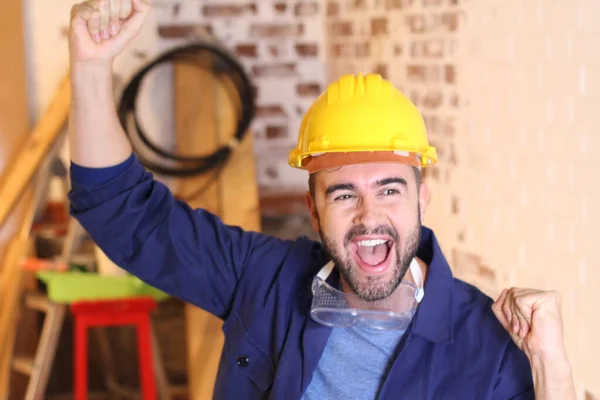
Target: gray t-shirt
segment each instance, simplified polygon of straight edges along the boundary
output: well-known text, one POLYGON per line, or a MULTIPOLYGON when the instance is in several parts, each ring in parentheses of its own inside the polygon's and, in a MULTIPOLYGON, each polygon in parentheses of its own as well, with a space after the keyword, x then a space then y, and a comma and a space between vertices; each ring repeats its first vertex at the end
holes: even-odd
POLYGON ((362 400, 376 399, 379 392, 380 385, 385 378, 388 368, 403 335, 404 331, 392 331, 386 332, 360 327, 351 328, 333 328, 321 358, 310 383, 301 400, 320 400, 329 399, 362 400))

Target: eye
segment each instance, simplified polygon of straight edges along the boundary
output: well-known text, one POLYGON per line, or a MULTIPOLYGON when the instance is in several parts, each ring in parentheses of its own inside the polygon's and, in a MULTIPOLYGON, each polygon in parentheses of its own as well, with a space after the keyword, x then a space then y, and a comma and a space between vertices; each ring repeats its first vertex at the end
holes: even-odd
POLYGON ((383 193, 385 195, 393 195, 401 193, 396 189, 390 188, 387 189, 385 189, 383 193))
POLYGON ((334 201, 340 201, 347 200, 353 197, 353 195, 349 194, 344 194, 339 196, 338 196, 334 198, 334 201))

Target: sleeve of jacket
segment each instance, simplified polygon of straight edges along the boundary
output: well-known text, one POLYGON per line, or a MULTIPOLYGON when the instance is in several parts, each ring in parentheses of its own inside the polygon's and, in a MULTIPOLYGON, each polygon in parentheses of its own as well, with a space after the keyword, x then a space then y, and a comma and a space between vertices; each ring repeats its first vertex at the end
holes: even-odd
POLYGON ((509 338, 509 341, 499 371, 494 392, 493 400, 535 400, 535 396, 532 373, 529 361, 524 353, 509 338))
POLYGON ((223 319, 227 317, 240 278, 246 269, 259 268, 267 263, 281 263, 290 247, 288 242, 255 232, 246 231, 238 227, 226 225, 216 216, 202 209, 193 209, 184 202, 176 200, 167 186, 155 180, 150 172, 146 171, 136 157, 127 168, 109 181, 93 186, 73 182, 69 195, 71 215, 78 220, 96 243, 113 262, 149 284, 174 296, 193 304, 223 319))

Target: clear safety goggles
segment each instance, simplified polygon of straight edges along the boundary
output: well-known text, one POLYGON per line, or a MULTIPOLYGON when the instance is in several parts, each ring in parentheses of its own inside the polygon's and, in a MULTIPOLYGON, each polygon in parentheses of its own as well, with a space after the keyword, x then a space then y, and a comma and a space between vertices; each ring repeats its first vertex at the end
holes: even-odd
POLYGON ((353 293, 345 293, 329 285, 326 280, 332 271, 334 266, 332 261, 324 266, 313 280, 312 287, 313 296, 310 314, 313 319, 322 324, 331 327, 344 328, 359 325, 378 330, 386 331, 395 330, 406 330, 413 318, 417 308, 424 295, 422 274, 416 259, 412 259, 409 270, 416 285, 403 280, 393 294, 386 299, 370 302, 363 300, 353 293))

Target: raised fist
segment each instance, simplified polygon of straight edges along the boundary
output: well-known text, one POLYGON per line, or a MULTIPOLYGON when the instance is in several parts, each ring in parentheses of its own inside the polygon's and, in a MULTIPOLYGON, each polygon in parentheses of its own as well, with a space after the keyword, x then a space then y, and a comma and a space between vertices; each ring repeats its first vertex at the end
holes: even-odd
POLYGON ((555 361, 566 359, 566 352, 563 341, 563 323, 561 314, 560 297, 557 292, 518 288, 511 288, 503 291, 498 299, 494 304, 492 309, 499 321, 511 336, 517 346, 528 356, 530 360, 536 357, 555 361))
POLYGON ((71 62, 88 62, 92 61, 109 62, 122 51, 127 45, 140 31, 150 9, 149 5, 143 0, 89 0, 72 6, 69 35, 69 42, 71 62))

